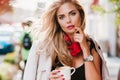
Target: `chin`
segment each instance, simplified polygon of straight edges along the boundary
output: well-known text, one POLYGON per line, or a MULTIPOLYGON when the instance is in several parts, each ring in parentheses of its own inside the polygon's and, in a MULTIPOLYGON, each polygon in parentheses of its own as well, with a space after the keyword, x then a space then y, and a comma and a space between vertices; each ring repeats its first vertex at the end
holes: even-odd
POLYGON ((70 31, 65 32, 69 34, 74 34, 75 30, 72 30, 70 31))

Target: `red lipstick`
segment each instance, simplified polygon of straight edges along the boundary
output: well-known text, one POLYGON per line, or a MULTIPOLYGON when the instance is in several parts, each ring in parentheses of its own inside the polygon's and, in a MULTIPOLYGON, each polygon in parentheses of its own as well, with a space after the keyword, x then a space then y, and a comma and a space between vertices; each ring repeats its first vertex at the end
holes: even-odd
POLYGON ((72 25, 67 26, 68 29, 72 29, 76 26, 72 25))

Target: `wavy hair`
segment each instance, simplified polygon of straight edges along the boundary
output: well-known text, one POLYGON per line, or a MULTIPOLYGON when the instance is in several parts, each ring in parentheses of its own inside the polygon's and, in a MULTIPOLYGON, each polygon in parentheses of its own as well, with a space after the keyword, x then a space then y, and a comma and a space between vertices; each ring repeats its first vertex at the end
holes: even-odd
POLYGON ((64 32, 61 28, 57 20, 57 14, 56 16, 57 11, 61 5, 65 4, 66 3, 71 3, 77 8, 80 13, 81 19, 81 26, 80 26, 83 31, 85 28, 85 15, 84 11, 82 7, 77 0, 58 0, 54 1, 42 17, 42 30, 41 28, 40 32, 45 32, 45 36, 43 41, 40 43, 39 44, 39 50, 38 52, 44 49, 47 52, 45 53, 52 56, 52 65, 56 64, 55 63, 55 60, 56 56, 58 57, 59 61, 65 65, 72 66, 72 58, 67 48, 67 46, 64 40, 64 37, 63 37, 65 33, 64 32))

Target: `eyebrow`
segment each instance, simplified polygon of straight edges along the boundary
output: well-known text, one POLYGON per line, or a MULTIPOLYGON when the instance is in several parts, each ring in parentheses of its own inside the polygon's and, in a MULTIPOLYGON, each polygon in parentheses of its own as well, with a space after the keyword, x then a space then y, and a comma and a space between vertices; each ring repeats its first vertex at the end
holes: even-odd
POLYGON ((76 12, 76 10, 72 10, 68 13, 71 14, 72 12, 76 12))
MULTIPOLYGON (((76 12, 76 10, 72 10, 67 14, 71 14, 72 12, 76 12)), ((63 16, 65 15, 63 14, 59 14, 58 17, 63 16)))

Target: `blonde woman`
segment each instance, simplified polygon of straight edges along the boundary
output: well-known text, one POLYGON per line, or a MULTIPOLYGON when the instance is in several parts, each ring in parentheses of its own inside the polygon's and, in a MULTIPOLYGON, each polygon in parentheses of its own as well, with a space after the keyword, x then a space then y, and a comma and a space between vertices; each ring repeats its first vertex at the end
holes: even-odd
POLYGON ((95 41, 88 36, 84 33, 85 25, 85 15, 84 11, 82 7, 77 0, 58 0, 53 2, 45 14, 42 19, 43 20, 42 25, 42 29, 41 31, 45 32, 44 39, 34 43, 31 49, 27 64, 25 70, 24 76, 24 80, 65 80, 64 75, 59 73, 61 72, 58 70, 56 70, 56 67, 67 66, 73 67, 76 69, 75 73, 71 76, 71 80, 107 80, 108 78, 108 73, 106 65, 100 48, 95 41))

